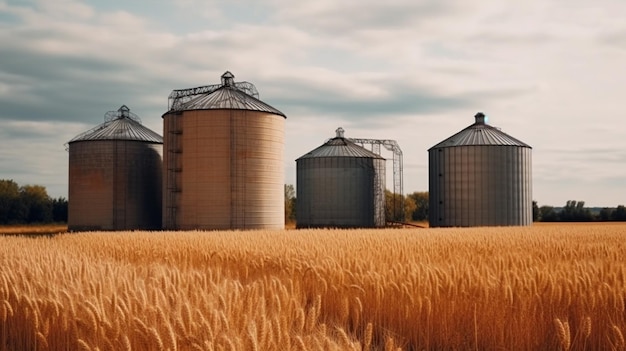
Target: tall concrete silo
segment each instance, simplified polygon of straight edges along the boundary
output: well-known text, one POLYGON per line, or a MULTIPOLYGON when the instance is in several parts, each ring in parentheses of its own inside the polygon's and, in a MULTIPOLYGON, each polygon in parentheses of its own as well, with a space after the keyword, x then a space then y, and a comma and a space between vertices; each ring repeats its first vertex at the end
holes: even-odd
POLYGON ((172 91, 169 98, 169 111, 163 115, 164 129, 164 188, 163 225, 166 229, 284 229, 284 170, 283 159, 285 114, 258 99, 258 94, 254 85, 246 82, 234 82, 234 77, 229 71, 221 75, 221 84, 172 91))
POLYGON ((345 138, 343 129, 339 128, 336 132, 336 136, 317 148, 297 159, 297 187, 296 216, 298 228, 323 227, 381 227, 385 225, 385 159, 345 138))
POLYGON ((530 146, 487 124, 483 113, 478 113, 475 117, 475 123, 437 144, 428 150, 429 156, 429 222, 431 227, 509 226, 522 226, 532 224, 532 159, 530 146))
POLYGON ((127 106, 123 105, 116 111, 111 111, 106 114, 104 123, 77 136, 68 142, 69 162, 68 229, 74 231, 99 230, 161 229, 162 152, 163 140, 161 136, 141 124, 139 117, 132 113, 127 106))

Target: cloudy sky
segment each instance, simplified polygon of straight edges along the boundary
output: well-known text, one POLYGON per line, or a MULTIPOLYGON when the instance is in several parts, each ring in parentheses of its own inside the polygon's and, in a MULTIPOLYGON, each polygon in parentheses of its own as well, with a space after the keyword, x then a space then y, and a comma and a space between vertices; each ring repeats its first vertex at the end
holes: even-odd
POLYGON ((167 97, 172 90, 219 83, 220 75, 230 69, 236 80, 254 83, 263 100, 286 114, 285 181, 295 183, 295 159, 323 143, 341 125, 349 137, 397 140, 404 153, 404 193, 429 190, 427 149, 474 122, 474 113, 484 111, 491 125, 533 146, 533 197, 539 204, 561 206, 568 200, 585 201, 587 206, 614 206, 626 203, 626 25, 626 3, 622 0, 532 0, 526 1, 466 0, 320 0, 305 2, 285 0, 252 1, 164 0, 0 0, 0 179, 13 179, 19 184, 42 184, 52 197, 67 196, 68 155, 63 144, 76 135, 103 122, 104 114, 125 104, 152 129, 162 134, 162 115, 167 109, 167 97))

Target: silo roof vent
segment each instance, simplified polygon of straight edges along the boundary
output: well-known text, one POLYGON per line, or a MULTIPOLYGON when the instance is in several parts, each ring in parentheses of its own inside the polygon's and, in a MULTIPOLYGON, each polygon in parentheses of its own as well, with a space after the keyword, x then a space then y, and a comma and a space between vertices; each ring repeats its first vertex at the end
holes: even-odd
POLYGON ((226 71, 221 77, 222 85, 225 86, 233 86, 234 84, 234 76, 230 71, 226 71))
POLYGON ((344 138, 344 129, 342 127, 338 127, 340 128, 336 129, 336 137, 339 138, 344 138))
POLYGON ((104 118, 105 122, 111 122, 115 120, 124 118, 132 120, 141 124, 142 122, 139 116, 131 112, 130 113, 130 108, 123 104, 117 111, 109 111, 105 114, 104 118))
POLYGON ((486 122, 486 117, 482 112, 478 112, 475 116, 475 123, 478 124, 485 124, 486 122))

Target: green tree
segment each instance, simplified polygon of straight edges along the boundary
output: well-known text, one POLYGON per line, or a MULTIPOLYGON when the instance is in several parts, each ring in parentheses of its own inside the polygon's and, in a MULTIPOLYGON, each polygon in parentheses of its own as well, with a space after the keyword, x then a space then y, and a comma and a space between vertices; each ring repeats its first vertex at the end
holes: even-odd
POLYGON ((404 222, 411 217, 416 208, 415 202, 411 199, 400 194, 395 194, 388 190, 385 190, 385 215, 386 221, 395 222, 404 222))
POLYGON ((17 214, 18 210, 18 204, 20 195, 19 188, 18 184, 12 180, 0 180, 0 224, 4 224, 13 223, 17 214))
POLYGON ((614 210, 612 214, 611 219, 618 221, 626 221, 626 207, 623 205, 618 205, 616 209, 614 210))
POLYGON ((294 187, 292 184, 285 184, 284 187, 285 214, 285 223, 289 223, 296 220, 296 195, 294 187))
POLYGON ((589 209, 584 207, 585 202, 583 201, 568 200, 560 215, 560 221, 592 221, 593 217, 589 209))
POLYGON ((409 218, 415 221, 421 221, 428 220, 429 206, 429 192, 413 192, 407 196, 412 199, 415 203, 416 207, 409 218))
POLYGON ((68 218, 68 201, 64 197, 60 197, 56 199, 52 199, 52 218, 53 222, 59 223, 63 222, 67 222, 68 218))
POLYGON ((539 217, 540 221, 547 222, 552 222, 559 221, 559 215, 555 210, 553 206, 544 206, 546 205, 539 207, 539 217))
POLYGON ((532 201, 532 211, 533 221, 539 221, 540 219, 540 213, 537 201, 532 201))
POLYGON ((606 207, 605 207, 601 209, 598 215, 598 219, 601 221, 607 221, 611 220, 611 217, 614 210, 610 208, 606 207))
POLYGON ((28 223, 48 223, 52 221, 52 201, 44 187, 40 185, 28 185, 20 187, 20 197, 27 210, 25 221, 28 223))
POLYGON ((47 223, 52 221, 63 222, 67 222, 67 199, 61 198, 52 200, 48 195, 45 187, 40 185, 30 185, 20 186, 12 180, 0 180, 0 224, 37 223, 47 223))

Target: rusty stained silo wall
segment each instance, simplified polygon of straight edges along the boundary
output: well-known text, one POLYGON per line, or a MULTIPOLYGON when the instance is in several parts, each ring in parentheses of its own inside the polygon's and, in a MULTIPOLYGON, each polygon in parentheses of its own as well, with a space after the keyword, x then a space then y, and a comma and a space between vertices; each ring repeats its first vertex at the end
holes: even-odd
POLYGON ((476 123, 429 149, 429 222, 431 227, 513 226, 532 225, 532 150, 530 146, 486 124, 484 115, 480 113, 476 115, 476 123))
POLYGON ((69 143, 69 179, 68 212, 68 229, 72 231, 105 230, 160 229, 161 222, 162 144, 130 140, 83 140, 69 143))
POLYGON ((347 157, 314 157, 297 159, 297 178, 296 215, 298 228, 333 227, 355 228, 362 227, 383 227, 385 223, 384 202, 385 166, 385 160, 381 158, 347 157))
POLYGON ((163 217, 163 226, 167 229, 284 229, 284 173, 283 157, 285 116, 260 111, 229 109, 198 110, 172 111, 164 115, 165 153, 164 157, 165 177, 163 187, 164 196, 163 217))

